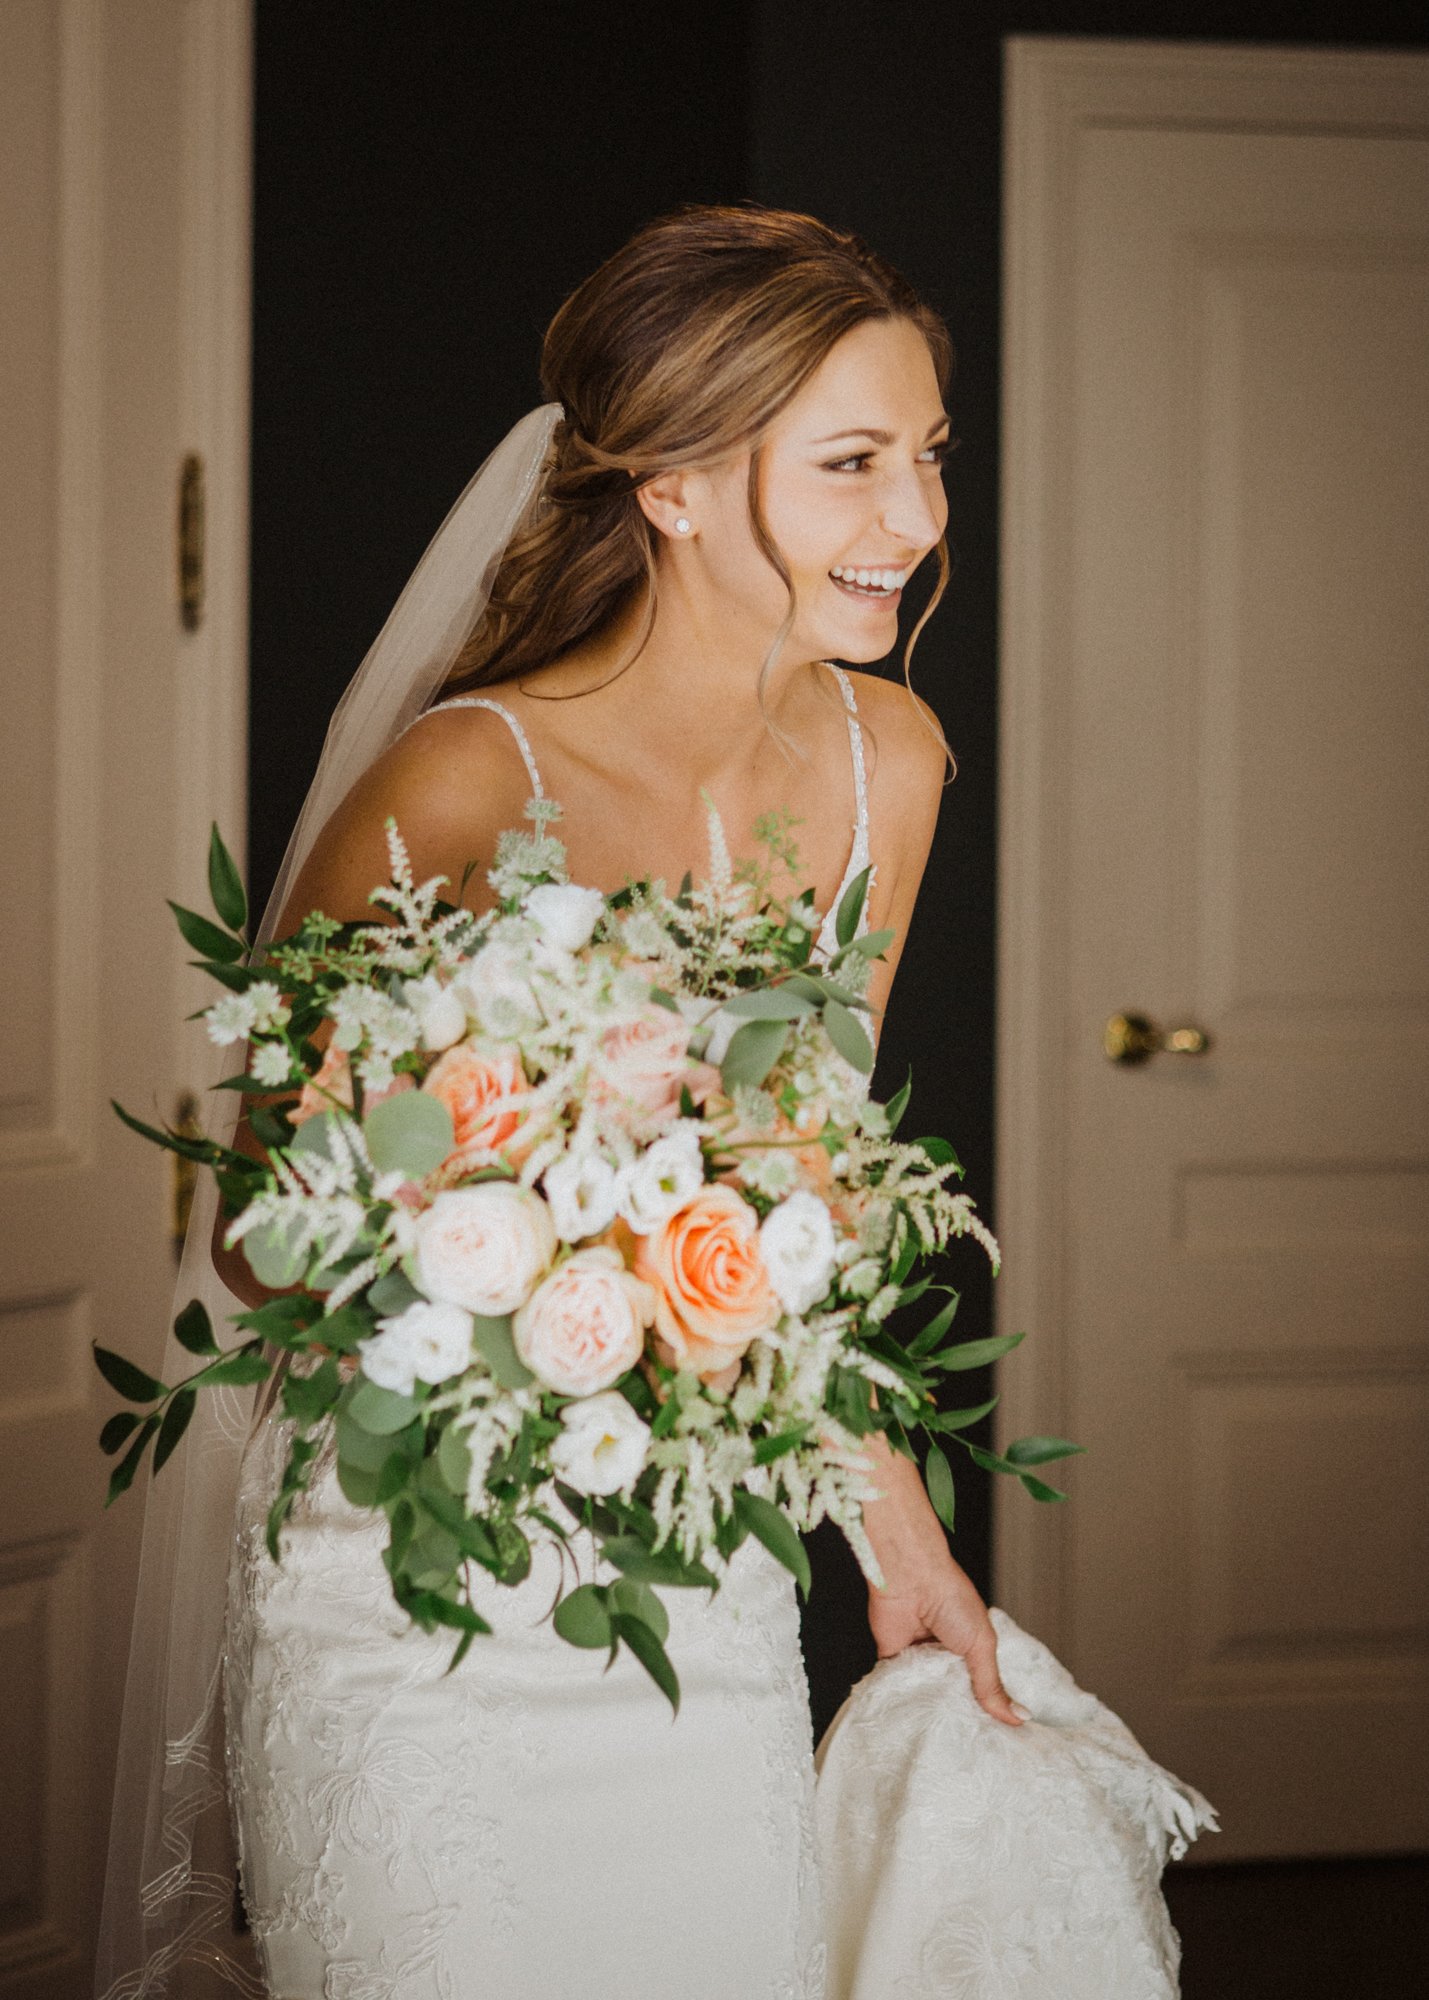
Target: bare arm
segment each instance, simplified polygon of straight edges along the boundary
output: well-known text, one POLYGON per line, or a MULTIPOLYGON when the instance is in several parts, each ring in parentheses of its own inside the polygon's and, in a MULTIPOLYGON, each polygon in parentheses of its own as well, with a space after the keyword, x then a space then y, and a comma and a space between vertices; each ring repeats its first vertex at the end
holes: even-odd
MULTIPOLYGON (((994 1719, 1017 1726, 1022 1720, 1003 1687, 997 1669, 995 1632, 981 1597, 951 1553, 916 1466, 891 1450, 881 1433, 873 1435, 866 1444, 883 1497, 864 1506, 863 1522, 886 1582, 869 1591, 869 1619, 880 1657, 891 1656, 916 1643, 937 1642, 966 1659, 976 1699, 994 1719)), ((899 689, 883 688, 873 726, 880 746, 870 793, 872 838, 880 869, 870 911, 876 928, 894 928, 899 933, 884 962, 875 964, 868 997, 885 1009, 933 838, 946 768, 942 751, 909 711, 905 696, 899 689)))
MULTIPOLYGON (((297 878, 277 926, 278 937, 289 935, 314 909, 342 922, 379 920, 383 912, 368 901, 371 891, 390 876, 385 822, 394 817, 410 854, 417 881, 445 874, 454 900, 469 861, 478 864, 466 902, 478 909, 487 890, 484 873, 500 829, 519 823, 525 792, 516 777, 503 725, 484 711, 453 711, 425 718, 367 770, 320 833, 297 878)), ((210 1244, 214 1266, 223 1283, 252 1308, 275 1295, 255 1279, 240 1248, 226 1249, 222 1239, 230 1219, 219 1212, 210 1244)), ((241 1115, 232 1144, 260 1162, 267 1156, 241 1115)), ((325 1023, 312 1038, 321 1048, 332 1030, 325 1023)), ((260 1104, 277 1100, 260 1097, 246 1102, 260 1104)))

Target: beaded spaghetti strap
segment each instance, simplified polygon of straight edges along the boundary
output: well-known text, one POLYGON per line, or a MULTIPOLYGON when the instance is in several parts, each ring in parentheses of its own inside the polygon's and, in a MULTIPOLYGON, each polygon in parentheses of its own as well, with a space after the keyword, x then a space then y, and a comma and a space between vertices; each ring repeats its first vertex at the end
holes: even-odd
MULTIPOLYGON (((837 681, 845 704, 854 778, 855 812, 852 847, 843 877, 821 925, 816 945, 817 954, 828 958, 837 948, 835 921, 838 907, 849 885, 865 867, 870 867, 868 887, 871 892, 876 873, 870 862, 866 768, 863 738, 852 681, 846 671, 832 662, 826 662, 837 681)), ((859 931, 866 929, 868 900, 865 896, 864 910, 860 917, 859 931)))
POLYGON ((525 764, 533 789, 533 796, 539 799, 545 797, 538 769, 525 732, 517 717, 503 705, 494 699, 475 696, 458 696, 434 705, 426 713, 455 708, 483 708, 500 715, 510 728, 525 764))

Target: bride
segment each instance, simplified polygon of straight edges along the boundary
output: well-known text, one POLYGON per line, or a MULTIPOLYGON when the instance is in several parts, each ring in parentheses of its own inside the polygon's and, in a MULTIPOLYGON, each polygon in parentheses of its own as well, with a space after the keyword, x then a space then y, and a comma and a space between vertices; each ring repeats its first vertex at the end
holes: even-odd
MULTIPOLYGON (((449 1675, 450 1640, 407 1629, 380 1562, 384 1525, 347 1504, 329 1466, 292 1515, 278 1567, 262 1547, 266 1511, 283 1462, 284 1426, 274 1410, 244 1422, 238 1409, 185 1444, 176 1499, 151 1497, 97 1990, 113 1997, 235 1988, 271 2000, 444 2000, 577 1994, 596 2000, 864 2000, 887 1994, 1149 2000, 1174 1993, 1177 1948, 1157 1886, 1165 1851, 1211 1820, 1204 1801, 1148 1761, 1125 1729, 979 1593, 954 1560, 913 1465, 874 1444, 881 1493, 864 1520, 886 1581, 867 1607, 881 1662, 825 1737, 817 1786, 792 1580, 755 1542, 742 1546, 717 1597, 672 1592, 670 1645, 684 1691, 677 1721, 628 1654, 603 1674, 549 1629, 558 1558, 548 1548, 515 1591, 488 1581, 481 1609, 496 1629, 449 1675), (225 1791, 238 1851, 246 1936, 235 1933, 221 1846, 225 1791)), ((283 934, 316 906, 341 919, 370 917, 367 894, 388 872, 383 822, 395 814, 421 879, 443 873, 481 908, 486 857, 534 794, 558 800, 572 879, 612 892, 630 878, 704 872, 708 793, 737 853, 752 851, 756 820, 787 807, 821 911, 870 865, 869 925, 907 934, 950 760, 940 727, 911 689, 864 672, 894 649, 901 591, 930 559, 938 578, 914 639, 946 586, 949 337, 940 319, 859 239, 782 210, 688 206, 647 226, 568 298, 546 333, 540 376, 551 401, 521 421, 453 510, 339 711, 262 934, 283 934)), ((216 1225, 212 1265, 239 1300, 264 1296, 216 1225)), ((870 1000, 887 1006, 898 945, 876 964, 870 1000)))

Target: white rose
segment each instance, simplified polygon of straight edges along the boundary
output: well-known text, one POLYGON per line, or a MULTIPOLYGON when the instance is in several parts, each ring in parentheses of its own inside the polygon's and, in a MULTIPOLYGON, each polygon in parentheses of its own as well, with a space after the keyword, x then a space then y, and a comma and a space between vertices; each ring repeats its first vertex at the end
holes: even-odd
POLYGON ((424 1048, 431 1053, 443 1051, 461 1039, 467 1032, 467 1006, 461 993, 455 985, 444 983, 429 974, 419 979, 405 982, 402 991, 404 1002, 417 1016, 424 1048))
POLYGON ((537 1026, 542 1012, 532 989, 530 959, 509 942, 497 940, 484 945, 457 973, 451 985, 483 1030, 496 1038, 510 1039, 537 1026))
POLYGON ((760 1250, 773 1288, 785 1310, 795 1315, 807 1310, 826 1294, 836 1265, 837 1242, 832 1219, 825 1204, 811 1192, 800 1189, 774 1208, 759 1227, 760 1250))
POLYGON ((569 952, 577 952, 588 943, 605 906, 605 899, 601 891, 572 884, 543 884, 535 887, 525 897, 523 907, 548 945, 569 952))
POLYGON ((592 1150, 581 1152, 572 1150, 546 1170, 543 1184, 557 1234, 563 1241, 572 1242, 600 1234, 614 1219, 617 1212, 618 1188, 616 1172, 602 1156, 592 1150))
POLYGON ((472 1360, 472 1314, 450 1303, 422 1301, 413 1302, 400 1315, 379 1319, 377 1334, 357 1344, 363 1371, 377 1386, 411 1396, 417 1379, 435 1385, 461 1372, 472 1360))
POLYGON ((510 1183, 494 1182, 442 1192, 417 1220, 415 1260, 418 1286, 432 1299, 465 1307, 468 1311, 494 1317, 512 1312, 526 1300, 555 1253, 556 1237, 548 1206, 534 1191, 510 1183))
POLYGON ((565 1407, 561 1413, 562 1431, 549 1448, 552 1466, 559 1477, 585 1495, 607 1495, 632 1484, 643 1468, 650 1429, 619 1392, 611 1390, 584 1398, 565 1407))
POLYGON ((655 1296, 650 1286, 627 1270, 619 1253, 607 1245, 576 1251, 547 1278, 516 1313, 513 1325, 514 1344, 521 1359, 543 1384, 563 1395, 586 1396, 611 1386, 641 1358, 645 1329, 654 1318, 655 1296))
POLYGON ((693 1196, 704 1183, 704 1169, 696 1123, 683 1119, 622 1170, 618 1178, 618 1210, 637 1235, 648 1235, 693 1196))

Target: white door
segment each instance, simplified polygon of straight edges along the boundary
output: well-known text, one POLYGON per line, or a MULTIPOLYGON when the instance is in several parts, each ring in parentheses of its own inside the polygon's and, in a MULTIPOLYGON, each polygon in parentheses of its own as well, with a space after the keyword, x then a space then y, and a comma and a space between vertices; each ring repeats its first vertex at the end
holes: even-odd
POLYGON ((240 0, 7 0, 0 12, 0 879, 0 1784, 0 1994, 9 2000, 87 1996, 141 1512, 136 1497, 102 1513, 107 1471, 95 1437, 116 1401, 91 1367, 91 1338, 154 1365, 173 1283, 167 1160, 119 1127, 106 1100, 169 1116, 186 1077, 180 1013, 195 1004, 163 897, 198 901, 209 817, 241 842, 246 453, 248 12, 240 0), (182 629, 176 594, 176 511, 180 464, 190 451, 203 457, 208 493, 207 606, 197 630, 182 629))
POLYGON ((1068 1470, 1066 1507, 1036 1507, 1018 1490, 998 1494, 998 1597, 1128 1720, 1152 1754, 1208 1793, 1225 1827, 1195 1858, 1408 1850, 1429 1843, 1429 868, 1429 58, 1394 55, 1024 39, 1009 42, 998 1234, 1005 1250, 998 1325, 1029 1336, 1002 1369, 1004 1431, 1068 1434, 1089 1448, 1068 1470), (1209 1036, 1207 1051, 1109 1061, 1105 1024, 1125 1013, 1209 1036))

